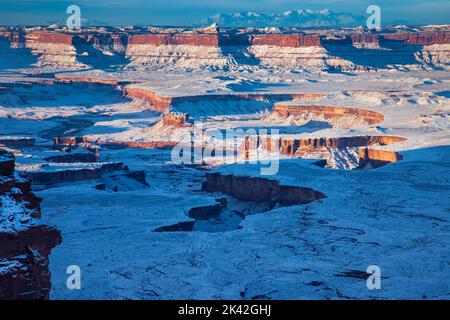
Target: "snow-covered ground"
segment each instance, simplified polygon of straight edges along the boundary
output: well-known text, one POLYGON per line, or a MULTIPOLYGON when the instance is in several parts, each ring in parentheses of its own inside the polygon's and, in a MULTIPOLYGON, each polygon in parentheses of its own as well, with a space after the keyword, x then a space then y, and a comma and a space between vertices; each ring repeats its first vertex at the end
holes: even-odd
MULTIPOLYGON (((210 205, 225 195, 200 193, 206 170, 199 168, 171 164, 170 149, 101 149, 99 162, 122 162, 132 170, 144 170, 150 186, 117 191, 96 189, 99 180, 77 181, 39 189, 38 195, 42 198, 42 222, 55 225, 62 231, 63 243, 53 250, 50 259, 53 287, 50 297, 54 299, 252 299, 370 299, 448 299, 450 295, 449 237, 450 227, 450 165, 450 104, 448 72, 438 71, 401 72, 389 71, 355 74, 328 74, 282 73, 261 70, 257 72, 160 72, 120 71, 113 73, 96 72, 96 76, 120 79, 151 90, 162 96, 188 96, 241 93, 323 93, 327 95, 318 102, 303 99, 302 103, 363 108, 383 113, 385 121, 372 125, 351 122, 341 126, 321 120, 302 124, 270 117, 273 100, 195 99, 174 104, 172 110, 190 113, 193 127, 169 128, 161 126, 160 115, 111 88, 65 84, 57 90, 39 85, 22 87, 23 82, 37 79, 18 75, 0 75, 0 82, 15 86, 12 91, 0 94, 0 135, 35 137, 37 146, 19 149, 16 156, 18 168, 40 169, 44 157, 61 153, 50 148, 54 136, 80 136, 109 141, 188 141, 191 132, 202 128, 208 133, 218 130, 241 128, 276 128, 285 137, 333 137, 363 135, 389 135, 406 137, 407 141, 384 147, 402 153, 404 160, 373 170, 332 170, 315 166, 316 159, 282 159, 277 175, 270 177, 288 185, 309 187, 324 193, 328 198, 305 205, 268 209, 262 204, 245 203, 229 197, 229 206, 219 221, 208 223, 195 222, 193 231, 177 232, 154 232, 156 228, 193 220, 186 215, 192 207, 210 205), (364 273, 369 265, 379 265, 382 275, 382 290, 368 290, 364 273), (82 273, 82 290, 69 290, 66 286, 68 265, 80 265, 82 273)), ((242 175, 259 175, 259 165, 239 163, 215 167, 218 171, 242 175)), ((337 168, 346 168, 354 159, 356 150, 333 150, 337 168)))

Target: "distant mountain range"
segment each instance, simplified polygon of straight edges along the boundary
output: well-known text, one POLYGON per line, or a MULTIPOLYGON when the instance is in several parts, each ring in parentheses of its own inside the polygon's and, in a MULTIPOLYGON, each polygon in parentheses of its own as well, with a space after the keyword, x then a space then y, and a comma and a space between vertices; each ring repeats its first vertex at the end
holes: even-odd
POLYGON ((222 27, 340 27, 365 25, 366 17, 345 13, 336 13, 325 9, 320 11, 306 10, 302 10, 288 11, 276 14, 264 14, 251 11, 231 14, 220 13, 212 16, 203 21, 203 24, 211 25, 215 23, 222 27))

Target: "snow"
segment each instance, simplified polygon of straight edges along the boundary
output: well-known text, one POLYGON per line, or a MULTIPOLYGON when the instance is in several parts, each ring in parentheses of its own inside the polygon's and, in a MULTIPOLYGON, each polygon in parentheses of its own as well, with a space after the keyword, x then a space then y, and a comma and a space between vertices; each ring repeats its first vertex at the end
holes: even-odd
MULTIPOLYGON (((126 70, 111 72, 88 71, 74 74, 94 75, 108 79, 118 78, 135 86, 153 91, 162 96, 190 96, 191 100, 172 104, 171 111, 190 112, 194 127, 178 128, 162 126, 159 113, 145 109, 139 102, 121 98, 119 91, 84 91, 77 93, 75 85, 67 85, 67 98, 40 99, 31 95, 43 89, 22 88, 27 103, 16 100, 17 94, 1 97, 0 117, 0 130, 2 135, 37 137, 37 146, 20 149, 16 164, 19 170, 57 170, 69 168, 95 167, 102 163, 120 161, 133 170, 144 170, 150 186, 144 187, 123 178, 114 179, 110 177, 42 188, 36 193, 43 198, 41 223, 56 225, 62 232, 63 243, 52 250, 50 261, 53 287, 50 295, 51 299, 236 299, 258 297, 272 299, 448 299, 450 279, 448 265, 449 239, 449 119, 448 72, 432 70, 402 72, 397 70, 350 74, 306 73, 295 70, 249 70, 240 71, 158 71, 126 70), (221 217, 222 221, 195 222, 193 232, 154 232, 156 228, 192 221, 187 214, 192 207, 214 204, 221 195, 200 192, 206 169, 171 164, 170 150, 152 149, 101 149, 99 164, 45 164, 44 157, 63 153, 52 149, 52 137, 70 135, 113 141, 188 141, 192 132, 204 131, 208 141, 219 145, 231 142, 211 138, 212 131, 233 128, 278 129, 283 137, 333 137, 363 135, 390 135, 407 137, 408 141, 383 147, 403 154, 404 160, 373 170, 352 170, 356 165, 356 149, 328 150, 325 156, 333 170, 316 166, 316 155, 310 155, 311 159, 281 159, 279 173, 270 177, 286 185, 309 187, 324 193, 327 198, 310 204, 269 209, 266 204, 244 203, 228 197, 229 205, 221 217), (302 103, 363 108, 383 113, 386 121, 370 126, 352 120, 343 124, 319 118, 296 124, 290 119, 277 119, 268 115, 275 99, 239 100, 223 97, 234 93, 294 94, 299 93, 325 93, 325 97, 318 101, 302 100, 302 103), (369 291, 363 279, 342 276, 346 271, 364 271, 372 264, 380 266, 383 277, 381 291, 369 291), (68 290, 66 268, 74 263, 82 269, 82 290, 68 290), (108 184, 103 192, 94 187, 101 182, 108 184), (124 187, 114 192, 115 183, 124 187)), ((9 196, 1 195, 1 226, 9 230, 20 229, 23 207, 9 196)), ((214 170, 225 173, 260 176, 259 165, 240 163, 234 164, 215 163, 214 170)), ((1 83, 19 84, 29 79, 24 76, 1 76, 1 83)), ((49 97, 58 93, 51 90, 49 97)))

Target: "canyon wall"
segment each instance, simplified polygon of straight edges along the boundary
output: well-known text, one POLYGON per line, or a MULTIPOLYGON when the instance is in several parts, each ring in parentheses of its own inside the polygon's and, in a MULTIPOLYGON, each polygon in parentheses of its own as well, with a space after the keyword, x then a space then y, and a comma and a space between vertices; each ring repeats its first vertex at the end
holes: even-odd
MULTIPOLYGON (((145 68, 175 67, 193 69, 197 68, 222 69, 255 67, 259 65, 276 68, 280 67, 319 70, 339 69, 344 70, 365 70, 373 68, 390 68, 395 65, 409 66, 413 65, 442 66, 450 63, 450 31, 389 32, 376 34, 358 32, 349 30, 342 32, 330 30, 329 34, 273 33, 261 33, 244 29, 219 32, 192 30, 181 30, 157 28, 151 31, 125 31, 113 28, 95 31, 70 32, 59 30, 12 28, 2 27, 0 31, 0 37, 9 43, 10 48, 30 50, 17 52, 34 56, 38 60, 31 64, 43 67, 55 67, 72 70, 88 67, 101 68, 122 67, 145 68)), ((0 46, 2 53, 12 54, 12 51, 0 46)))
POLYGON ((245 158, 249 159, 250 153, 262 148, 268 152, 277 152, 277 148, 280 154, 287 156, 293 156, 301 157, 304 153, 327 148, 365 147, 377 144, 382 145, 389 145, 395 143, 406 141, 407 139, 402 137, 388 136, 356 136, 346 137, 324 138, 286 138, 284 137, 276 138, 260 136, 247 136, 244 140, 241 150, 243 150, 245 158))
POLYGON ((368 169, 377 168, 383 166, 387 164, 396 162, 402 160, 403 156, 397 153, 392 151, 379 149, 364 148, 359 150, 358 154, 359 158, 359 164, 358 168, 363 169, 368 169))
POLYGON ((29 32, 25 36, 25 40, 24 47, 31 49, 31 54, 39 57, 34 65, 42 67, 51 67, 77 69, 84 67, 77 59, 77 53, 75 48, 72 43, 72 36, 67 34, 57 33, 52 33, 43 31, 29 32))
POLYGON ((0 273, 0 300, 31 299, 47 299, 51 288, 50 273, 48 267, 49 261, 48 257, 52 249, 62 241, 60 233, 55 227, 39 224, 40 212, 40 200, 31 192, 31 180, 15 172, 15 160, 12 154, 0 148, 0 273))
POLYGON ((272 180, 264 178, 256 177, 228 175, 217 173, 206 174, 206 181, 202 186, 202 191, 213 193, 217 192, 230 195, 242 201, 267 202, 277 202, 281 205, 285 206, 309 203, 327 197, 322 193, 309 188, 282 185, 276 180, 272 180))

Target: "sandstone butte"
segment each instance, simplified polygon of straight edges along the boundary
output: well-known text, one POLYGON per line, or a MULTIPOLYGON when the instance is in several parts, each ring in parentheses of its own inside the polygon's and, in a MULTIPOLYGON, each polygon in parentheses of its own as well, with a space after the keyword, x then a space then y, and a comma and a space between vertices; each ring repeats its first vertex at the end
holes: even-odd
POLYGON ((106 33, 91 31, 72 33, 60 31, 40 30, 18 30, 0 30, 0 35, 16 45, 23 45, 27 41, 42 43, 47 43, 71 45, 87 44, 104 45, 125 48, 129 45, 150 45, 154 46, 173 45, 207 46, 211 47, 230 46, 262 46, 297 47, 322 46, 323 42, 332 43, 379 43, 383 41, 395 41, 404 45, 410 45, 427 46, 437 44, 450 44, 450 31, 428 31, 372 34, 368 33, 353 33, 336 38, 329 39, 325 36, 296 33, 289 34, 275 33, 270 34, 246 33, 186 33, 178 32, 168 33, 163 30, 153 33, 137 34, 133 32, 113 31, 106 33))
POLYGON ((13 299, 47 299, 51 288, 50 275, 48 267, 48 257, 52 249, 61 242, 61 236, 59 231, 51 226, 36 224, 28 224, 32 220, 40 218, 40 199, 31 192, 31 180, 15 172, 15 160, 12 154, 0 148, 0 202, 7 198, 17 204, 17 208, 22 208, 24 212, 15 212, 9 213, 4 211, 0 217, 0 300, 13 299))

